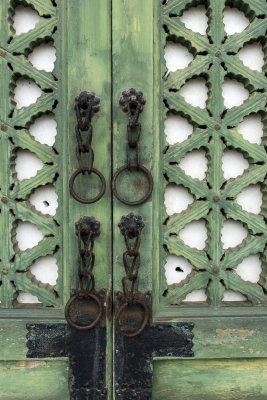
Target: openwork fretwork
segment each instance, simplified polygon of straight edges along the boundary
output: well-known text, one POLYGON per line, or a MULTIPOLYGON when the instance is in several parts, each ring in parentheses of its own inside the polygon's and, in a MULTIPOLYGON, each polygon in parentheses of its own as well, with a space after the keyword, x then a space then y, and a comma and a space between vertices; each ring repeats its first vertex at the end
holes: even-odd
POLYGON ((58 163, 60 144, 58 136, 53 147, 37 142, 29 133, 28 127, 39 117, 52 111, 57 117, 58 109, 57 101, 60 65, 60 56, 58 50, 56 64, 53 73, 38 70, 28 61, 27 57, 34 48, 42 43, 53 42, 55 47, 59 49, 57 32, 58 22, 58 10, 54 2, 47 0, 40 1, 34 0, 23 0, 23 6, 29 6, 39 13, 40 20, 33 29, 25 33, 16 35, 12 26, 15 7, 22 2, 4 0, 1 4, 3 15, 9 15, 9 21, 2 21, 0 55, 1 83, 2 95, 6 103, 1 105, 0 117, 1 121, 0 141, 1 163, 1 187, 0 191, 1 201, 0 227, 1 235, 0 274, 0 299, 2 307, 11 307, 16 304, 16 299, 19 291, 28 292, 37 297, 44 306, 59 306, 61 272, 56 286, 40 283, 30 271, 30 267, 35 260, 42 256, 54 254, 59 268, 61 264, 60 227, 59 229, 60 213, 59 207, 55 218, 40 213, 29 203, 29 197, 35 189, 49 183, 55 185, 60 201, 60 191, 61 180, 58 163), (32 178, 19 181, 16 176, 14 165, 16 154, 19 149, 26 149, 35 154, 43 163, 42 169, 32 178), (42 93, 35 103, 17 110, 14 100, 14 91, 17 79, 22 77, 32 79, 41 89, 42 93), (36 247, 25 251, 20 251, 17 245, 15 232, 18 221, 26 221, 35 225, 43 233, 43 238, 36 247))
POLYGON ((161 302, 166 305, 181 303, 191 291, 205 288, 209 305, 217 306, 222 304, 223 294, 226 289, 241 293, 247 298, 247 304, 258 305, 266 303, 267 277, 266 255, 265 251, 267 232, 264 216, 266 209, 266 174, 267 170, 265 146, 266 126, 261 145, 249 143, 235 128, 246 116, 256 113, 261 115, 263 123, 267 121, 264 115, 266 100, 266 80, 264 72, 258 72, 247 67, 237 56, 237 52, 247 43, 261 43, 266 56, 265 34, 266 24, 264 17, 264 2, 257 0, 228 1, 222 0, 193 1, 187 0, 168 0, 162 4, 164 33, 164 42, 171 41, 184 45, 193 54, 194 58, 187 68, 170 73, 163 81, 163 100, 166 106, 165 111, 179 114, 187 119, 194 127, 192 135, 184 142, 165 147, 164 156, 164 173, 167 181, 187 188, 194 198, 194 203, 183 212, 172 216, 165 221, 164 232, 164 243, 169 253, 186 258, 193 266, 192 272, 181 283, 172 285, 165 292, 161 302), (188 247, 177 235, 190 221, 205 219, 208 232, 208 239, 204 251, 188 247), (208 89, 208 97, 205 110, 188 104, 179 93, 179 89, 189 80, 198 77, 205 78, 208 89), (203 181, 189 177, 180 167, 179 163, 186 154, 194 149, 204 149, 208 159, 208 171, 203 181), (222 159, 225 149, 234 149, 242 153, 251 165, 241 176, 225 181, 222 168, 222 159), (242 83, 249 92, 249 97, 241 106, 225 109, 221 86, 226 78, 235 79, 242 83), (244 211, 236 201, 237 196, 246 186, 257 183, 261 185, 263 196, 263 204, 261 213, 257 215, 244 211), (248 229, 248 237, 237 247, 224 251, 221 235, 223 224, 226 219, 238 220, 248 229), (183 12, 191 7, 201 4, 207 8, 208 24, 206 36, 187 29, 180 19, 183 12), (223 13, 226 6, 239 8, 251 22, 243 32, 228 36, 224 30, 223 13), (262 269, 260 280, 256 283, 245 281, 235 272, 237 267, 248 255, 261 253, 262 269))

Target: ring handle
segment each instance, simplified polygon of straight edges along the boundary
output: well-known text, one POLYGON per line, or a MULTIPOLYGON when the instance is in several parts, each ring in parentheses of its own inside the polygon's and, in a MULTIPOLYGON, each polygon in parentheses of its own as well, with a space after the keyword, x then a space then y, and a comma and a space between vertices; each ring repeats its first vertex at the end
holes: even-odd
POLYGON ((97 296, 91 293, 87 293, 79 292, 71 296, 66 305, 65 310, 65 317, 69 325, 73 328, 82 331, 89 330, 95 327, 99 321, 102 315, 103 311, 102 303, 101 302, 97 296), (82 298, 89 298, 97 303, 99 310, 96 318, 90 324, 86 325, 80 325, 75 322, 71 319, 70 313, 70 309, 73 302, 77 299, 81 299, 82 298))
POLYGON ((94 152, 92 146, 93 131, 92 122, 92 117, 100 110, 100 99, 92 92, 83 91, 75 99, 75 108, 77 123, 75 127, 75 134, 77 142, 76 155, 79 167, 72 175, 69 182, 69 188, 71 196, 78 201, 85 204, 90 204, 99 200, 104 194, 106 186, 105 177, 97 169, 93 168, 94 158, 94 152), (101 181, 101 189, 98 195, 91 199, 82 198, 74 191, 74 181, 79 174, 87 171, 88 174, 93 173, 99 177, 101 181), (87 167, 83 161, 83 154, 85 154, 87 158, 87 167), (87 132, 86 135, 81 132, 87 132))
POLYGON ((144 329, 148 321, 149 317, 149 310, 146 304, 140 300, 136 300, 131 306, 128 302, 123 303, 120 307, 116 314, 115 321, 116 329, 119 334, 123 336, 129 337, 133 337, 139 335, 144 329), (124 331, 121 329, 120 318, 120 317, 122 313, 126 308, 130 308, 137 304, 143 309, 143 311, 144 315, 142 323, 135 331, 131 332, 124 331))
POLYGON ((126 163, 125 165, 119 168, 115 173, 112 180, 112 190, 114 195, 118 200, 127 205, 139 205, 145 202, 150 196, 153 190, 153 178, 149 170, 142 165, 129 165, 129 167, 126 163), (130 170, 134 169, 139 170, 143 172, 147 178, 149 185, 147 193, 139 200, 133 201, 129 201, 120 196, 117 190, 116 186, 116 182, 118 177, 122 172, 126 170, 126 169, 130 170))
POLYGON ((142 126, 138 118, 143 111, 146 101, 142 91, 131 88, 130 89, 123 91, 119 103, 122 109, 128 116, 128 122, 126 128, 127 133, 126 158, 126 164, 118 169, 115 173, 112 180, 112 187, 113 193, 118 200, 127 205, 139 205, 145 202, 151 195, 153 188, 153 179, 150 171, 143 166, 140 161, 140 141, 142 126), (118 194, 116 186, 116 181, 121 172, 126 169, 130 170, 135 169, 143 171, 147 178, 149 183, 148 191, 140 200, 132 201, 128 201, 118 194), (135 161, 131 160, 131 153, 135 153, 135 161))
POLYGON ((69 183, 69 187, 70 193, 73 198, 81 203, 88 204, 90 204, 95 202, 101 199, 105 192, 106 186, 106 182, 104 177, 102 173, 96 169, 94 168, 90 169, 87 167, 83 167, 85 168, 80 168, 75 171, 71 177, 69 183), (93 173, 97 175, 100 179, 101 181, 101 189, 98 195, 93 198, 89 199, 80 197, 74 190, 74 182, 77 176, 87 170, 88 174, 93 173))

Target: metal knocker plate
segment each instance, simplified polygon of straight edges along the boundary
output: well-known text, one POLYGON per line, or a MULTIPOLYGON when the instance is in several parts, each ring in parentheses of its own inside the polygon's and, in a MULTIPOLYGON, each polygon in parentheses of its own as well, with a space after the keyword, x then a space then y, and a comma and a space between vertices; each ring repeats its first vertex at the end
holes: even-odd
POLYGON ((131 213, 122 217, 119 226, 121 233, 124 237, 127 250, 123 254, 123 262, 126 276, 122 278, 122 283, 124 299, 124 302, 118 307, 115 318, 115 324, 117 332, 123 336, 132 337, 136 336, 142 332, 149 320, 150 312, 146 304, 142 299, 142 294, 138 290, 138 275, 140 264, 140 255, 139 250, 141 238, 141 232, 144 226, 141 216, 131 213))
POLYGON ((75 98, 75 107, 77 122, 75 129, 77 142, 76 155, 79 164, 79 168, 72 175, 69 182, 69 190, 73 198, 81 203, 90 204, 96 202, 104 195, 106 187, 106 182, 104 176, 100 171, 93 167, 94 159, 94 153, 91 145, 92 141, 92 134, 93 130, 91 122, 93 115, 98 112, 100 108, 99 104, 100 100, 94 93, 85 91, 80 93, 80 95, 75 98), (80 174, 85 175, 95 174, 99 177, 101 184, 99 194, 92 198, 83 198, 74 190, 74 183, 76 179, 80 174), (88 154, 88 166, 83 165, 82 156, 84 153, 88 154), (83 141, 81 132, 87 132, 86 141, 83 141))
POLYGON ((140 148, 139 141, 141 133, 141 124, 138 122, 139 116, 142 112, 146 102, 141 91, 132 88, 122 93, 122 97, 120 99, 120 104, 124 112, 128 114, 127 135, 128 139, 127 148, 126 146, 127 159, 126 164, 120 167, 115 173, 112 180, 112 190, 115 197, 123 203, 127 205, 139 205, 145 202, 151 195, 153 188, 153 179, 150 171, 140 163, 140 148), (144 174, 148 183, 148 187, 144 196, 137 200, 128 200, 118 193, 117 186, 118 177, 126 170, 131 171, 139 171, 144 174), (136 152, 136 160, 131 162, 130 156, 131 149, 136 152))
POLYGON ((95 281, 93 272, 95 257, 93 250, 94 244, 94 240, 100 233, 100 223, 93 217, 82 217, 76 224, 76 234, 78 238, 78 258, 77 262, 78 266, 78 273, 75 293, 69 299, 65 307, 65 318, 70 326, 78 330, 89 330, 96 326, 100 320, 103 313, 103 307, 101 301, 98 297, 95 290, 95 281))

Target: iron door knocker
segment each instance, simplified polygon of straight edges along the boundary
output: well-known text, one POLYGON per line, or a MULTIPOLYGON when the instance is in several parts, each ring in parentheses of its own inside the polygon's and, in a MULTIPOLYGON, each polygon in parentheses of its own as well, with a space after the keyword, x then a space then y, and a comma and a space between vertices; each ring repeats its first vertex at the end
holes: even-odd
POLYGON ((127 250, 123 254, 123 260, 126 276, 122 278, 122 283, 124 298, 124 303, 119 308, 115 317, 115 323, 117 332, 124 336, 133 337, 141 333, 144 329, 148 321, 150 313, 148 308, 144 301, 141 300, 141 294, 138 290, 138 286, 139 280, 138 275, 140 264, 140 255, 139 251, 141 236, 141 232, 144 227, 144 223, 141 217, 132 213, 122 217, 119 226, 121 233, 124 237, 127 250), (130 309, 137 306, 138 308, 137 314, 144 313, 141 317, 141 322, 139 326, 131 326, 135 323, 130 317, 126 318, 126 326, 123 327, 121 321, 123 313, 127 313, 130 309), (130 243, 133 238, 134 243, 130 243), (129 259, 133 259, 130 263, 129 259), (129 285, 130 289, 126 286, 129 285))
POLYGON ((112 189, 115 197, 123 203, 127 205, 139 205, 145 202, 150 196, 152 192, 153 188, 153 179, 151 174, 149 170, 142 165, 140 161, 140 147, 139 142, 141 131, 141 125, 138 121, 139 116, 142 112, 144 106, 146 102, 141 91, 132 88, 128 90, 123 92, 119 102, 124 112, 127 113, 129 118, 127 126, 127 133, 128 141, 126 149, 127 155, 127 160, 126 164, 119 168, 115 173, 113 177, 112 184, 112 189), (120 174, 127 169, 131 170, 135 169, 143 172, 146 177, 148 181, 148 189, 145 195, 141 199, 134 201, 129 201, 120 196, 118 192, 116 187, 117 179, 120 174), (130 149, 136 149, 136 161, 132 163, 130 159, 130 149))
POLYGON ((94 244, 94 240, 100 233, 100 223, 93 217, 83 217, 75 224, 76 230, 76 234, 78 238, 78 273, 76 287, 76 292, 71 296, 66 305, 65 310, 65 318, 70 326, 78 330, 88 330, 97 325, 102 315, 103 310, 102 303, 96 295, 95 286, 95 281, 93 271, 95 256, 93 250, 94 244), (78 323, 79 318, 84 323, 78 323), (81 309, 81 307, 83 307, 84 315, 81 309))
POLYGON ((76 152, 76 156, 80 167, 74 172, 70 179, 69 184, 70 194, 79 202, 87 204, 93 203, 101 199, 105 191, 106 185, 105 179, 101 172, 94 168, 93 169, 94 153, 91 145, 92 141, 92 134, 93 130, 91 122, 93 115, 98 112, 100 108, 99 104, 101 100, 93 94, 95 93, 83 91, 75 99, 75 107, 77 122, 75 129, 77 142, 76 152), (74 190, 74 182, 77 176, 81 174, 86 174, 84 172, 96 174, 100 178, 101 184, 101 188, 99 194, 93 198, 89 199, 80 197, 74 190), (84 167, 81 155, 84 153, 88 153, 88 165, 84 167), (86 141, 84 143, 81 133, 87 131, 86 141))

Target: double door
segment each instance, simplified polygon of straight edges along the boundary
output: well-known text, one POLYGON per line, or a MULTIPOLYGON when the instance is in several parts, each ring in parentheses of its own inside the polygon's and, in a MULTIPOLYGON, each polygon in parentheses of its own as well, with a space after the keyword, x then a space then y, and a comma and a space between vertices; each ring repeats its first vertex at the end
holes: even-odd
POLYGON ((228 2, 213 0, 208 3, 209 27, 206 36, 192 32, 179 20, 184 11, 201 3, 184 0, 155 1, 151 0, 52 1, 24 0, 23 5, 36 10, 41 19, 30 32, 16 35, 12 29, 12 20, 17 2, 3 0, 1 6, 1 135, 1 274, 0 383, 2 400, 35 399, 178 399, 266 399, 266 284, 265 261, 266 229, 264 221, 264 203, 260 215, 249 214, 236 204, 236 197, 247 185, 260 184, 264 195, 265 160, 264 139, 261 144, 252 144, 242 138, 236 128, 245 116, 258 113, 264 122, 264 73, 253 73, 237 59, 236 53, 249 41, 264 43, 264 5, 259 1, 245 0, 228 2), (223 178, 221 159, 226 148, 237 149, 249 160, 252 167, 234 181, 223 178), (166 74, 163 49, 169 41, 184 45, 194 57, 186 69, 166 74), (193 204, 183 212, 168 216, 163 202, 167 185, 183 186, 193 195, 193 204), (223 103, 222 84, 225 77, 235 78, 245 83, 250 95, 246 103, 227 111, 223 103), (30 196, 37 188, 53 184, 58 197, 58 208, 55 217, 40 213, 30 204, 30 196), (227 218, 240 221, 249 229, 246 241, 238 248, 224 251, 221 237, 222 225, 227 218), (190 105, 179 92, 186 82, 198 76, 206 78, 209 98, 204 109, 190 105), (209 169, 204 180, 195 179, 186 174, 179 164, 186 154, 204 148, 209 161, 209 169), (164 131, 164 122, 170 114, 181 116, 193 125, 192 135, 181 143, 168 144, 164 131), (14 101, 14 89, 20 76, 30 78, 43 91, 36 103, 18 110, 14 101), (39 118, 52 112, 57 123, 57 135, 53 147, 43 144, 31 137, 30 127, 39 118), (52 73, 36 69, 27 58, 35 46, 52 41, 58 56, 52 73), (35 177, 19 181, 14 171, 14 161, 20 149, 28 150, 42 161, 43 165, 35 177), (247 15, 251 24, 242 34, 226 37, 223 25, 223 10, 227 5, 237 7, 247 15), (188 223, 204 219, 208 232, 207 246, 201 250, 194 249, 181 240, 179 233, 188 223), (48 255, 55 257, 58 268, 57 285, 45 284, 37 279, 30 268, 37 260, 48 255), (234 270, 247 256, 258 253, 262 259, 262 272, 257 284, 242 280, 234 270), (35 225, 42 234, 42 240, 33 248, 22 252, 16 241, 16 228, 21 221, 35 225), (167 284, 165 266, 169 256, 186 259, 192 271, 179 283, 167 284), (223 297, 226 290, 240 292, 246 300, 227 304, 223 297), (38 303, 22 304, 17 300, 21 291, 36 296, 38 303), (187 298, 190 293, 205 290, 206 300, 196 302, 187 298))

